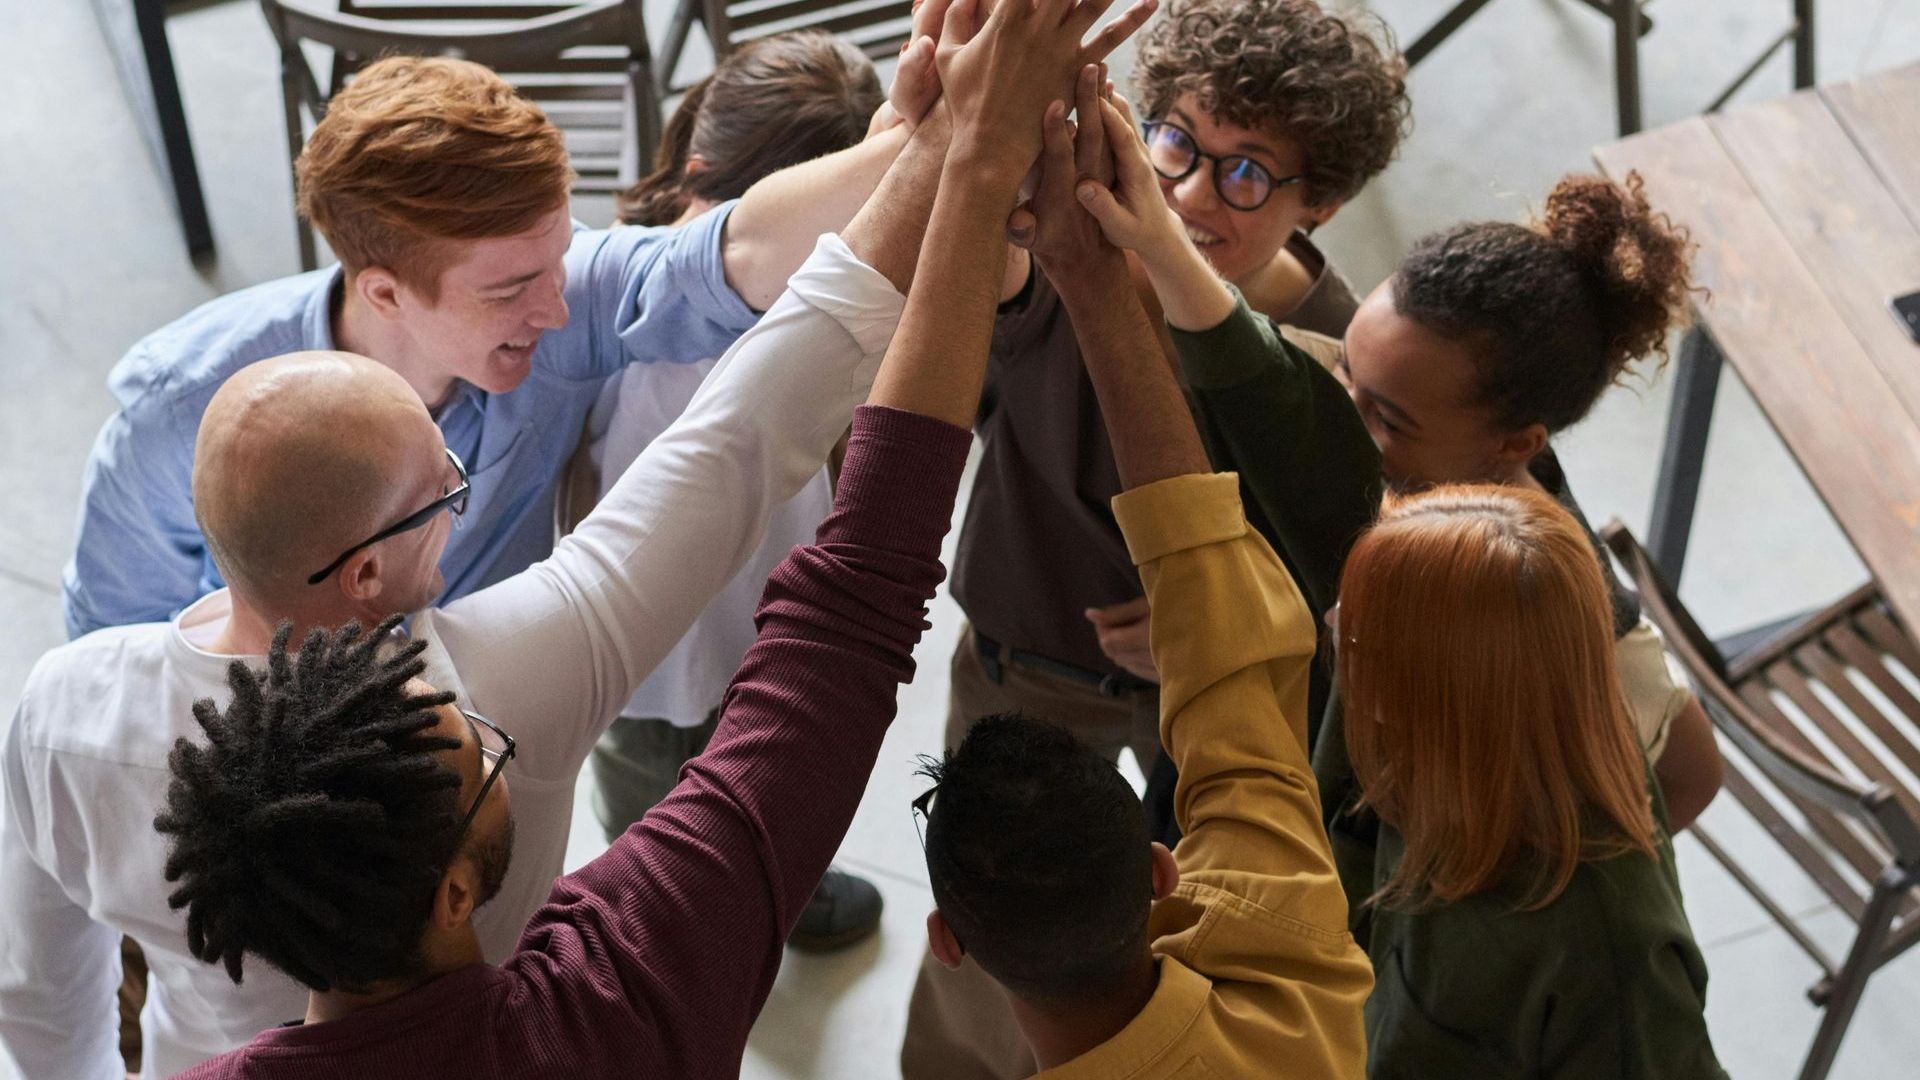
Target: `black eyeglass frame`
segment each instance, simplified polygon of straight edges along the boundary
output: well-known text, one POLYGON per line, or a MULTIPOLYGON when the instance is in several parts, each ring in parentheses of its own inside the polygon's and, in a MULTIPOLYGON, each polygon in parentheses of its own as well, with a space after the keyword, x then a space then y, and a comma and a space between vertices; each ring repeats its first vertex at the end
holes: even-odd
POLYGON ((425 525, 443 510, 449 510, 456 518, 463 513, 471 486, 468 471, 459 456, 450 448, 445 448, 445 455, 454 468, 459 478, 459 483, 446 494, 419 510, 344 551, 324 568, 310 575, 306 583, 317 586, 356 553, 381 541, 425 525))
POLYGON ((1212 163, 1212 181, 1215 192, 1228 207, 1245 212, 1258 211, 1281 188, 1305 182, 1305 173, 1277 179, 1266 166, 1246 155, 1215 155, 1202 150, 1193 133, 1178 123, 1165 119, 1145 122, 1142 126, 1143 138, 1149 149, 1149 160, 1158 176, 1170 182, 1178 182, 1190 176, 1204 160, 1212 163), (1252 206, 1241 206, 1228 197, 1222 183, 1222 175, 1229 163, 1243 162, 1268 177, 1269 187, 1265 196, 1252 206), (1181 134, 1192 149, 1192 156, 1187 169, 1171 175, 1154 163, 1151 151, 1154 131, 1158 128, 1168 128, 1181 134))
MULTIPOLYGON (((464 816, 455 837, 464 837, 485 799, 489 791, 509 760, 515 756, 516 748, 515 740, 495 723, 478 713, 462 708, 461 712, 471 725, 482 725, 499 737, 504 744, 504 748, 495 759, 493 767, 485 777, 473 803, 464 816)), ((485 747, 482 743, 483 759, 485 755, 485 747)), ((476 730, 476 740, 480 736, 476 730)))

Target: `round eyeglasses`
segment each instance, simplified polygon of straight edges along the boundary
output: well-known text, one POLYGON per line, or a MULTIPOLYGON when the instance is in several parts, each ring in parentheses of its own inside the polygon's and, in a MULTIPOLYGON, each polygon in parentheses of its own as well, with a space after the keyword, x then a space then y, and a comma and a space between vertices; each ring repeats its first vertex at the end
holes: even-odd
POLYGON ((1203 160, 1213 163, 1212 178, 1215 191, 1226 205, 1236 210, 1253 211, 1263 206, 1278 188, 1304 182, 1304 173, 1276 179, 1266 167, 1244 155, 1214 155, 1201 150, 1191 132, 1170 121, 1151 121, 1143 126, 1149 159, 1158 175, 1167 180, 1177 182, 1192 174, 1203 160))

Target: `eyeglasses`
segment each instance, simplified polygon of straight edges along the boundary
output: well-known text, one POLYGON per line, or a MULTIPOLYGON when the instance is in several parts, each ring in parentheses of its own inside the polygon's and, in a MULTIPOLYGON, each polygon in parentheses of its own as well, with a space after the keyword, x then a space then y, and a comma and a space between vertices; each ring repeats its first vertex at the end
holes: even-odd
POLYGON ((464 836, 484 801, 486 796, 508 761, 515 755, 515 740, 490 720, 477 713, 462 708, 462 715, 467 719, 480 746, 483 767, 492 763, 473 802, 462 820, 457 836, 464 836))
POLYGON ((449 448, 444 453, 458 476, 458 483, 444 495, 393 525, 348 548, 324 568, 309 576, 308 585, 318 585, 356 553, 383 540, 425 525, 444 509, 456 517, 464 513, 470 488, 469 475, 460 457, 449 448))
POLYGON ((1277 179, 1260 163, 1243 155, 1218 156, 1201 151, 1192 133, 1168 120, 1145 123, 1143 129, 1150 161, 1158 175, 1169 181, 1180 181, 1192 174, 1203 159, 1213 164, 1213 185, 1220 198, 1231 208, 1243 211, 1257 210, 1266 203, 1276 189, 1304 182, 1304 173, 1277 179))

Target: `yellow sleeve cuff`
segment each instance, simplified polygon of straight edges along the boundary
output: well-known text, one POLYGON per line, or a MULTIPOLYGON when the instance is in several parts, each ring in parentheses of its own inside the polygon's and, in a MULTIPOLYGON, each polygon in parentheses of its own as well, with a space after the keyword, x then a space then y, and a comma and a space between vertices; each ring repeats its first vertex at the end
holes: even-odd
POLYGON ((1236 472, 1176 476, 1120 493, 1111 502, 1134 564, 1142 566, 1176 552, 1236 539, 1248 531, 1236 472))

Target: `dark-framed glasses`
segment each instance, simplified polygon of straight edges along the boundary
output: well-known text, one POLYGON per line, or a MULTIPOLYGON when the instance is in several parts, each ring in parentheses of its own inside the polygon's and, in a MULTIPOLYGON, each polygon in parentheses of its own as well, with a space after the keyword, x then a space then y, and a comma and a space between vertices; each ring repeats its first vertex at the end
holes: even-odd
POLYGON ((910 812, 913 818, 924 856, 926 852, 926 843, 925 834, 931 804, 939 788, 934 786, 913 799, 910 805, 910 812))
POLYGON ((444 453, 459 480, 447 493, 415 512, 364 540, 348 548, 324 568, 309 576, 308 585, 318 585, 354 554, 372 545, 394 536, 425 525, 445 509, 457 518, 464 512, 470 488, 468 471, 457 454, 449 448, 444 453))
POLYGON ((1277 189, 1304 182, 1304 173, 1277 179, 1264 165, 1244 155, 1213 155, 1200 149, 1193 134, 1176 123, 1162 120, 1149 122, 1142 126, 1149 158, 1157 174, 1168 181, 1177 182, 1192 174, 1203 160, 1213 163, 1212 180, 1216 192, 1224 203, 1234 209, 1251 212, 1263 206, 1277 189))
POLYGON ((462 712, 479 744, 483 768, 487 769, 482 784, 471 806, 463 817, 457 836, 464 836, 496 780, 507 763, 515 755, 515 740, 494 723, 480 714, 463 708, 462 712))

